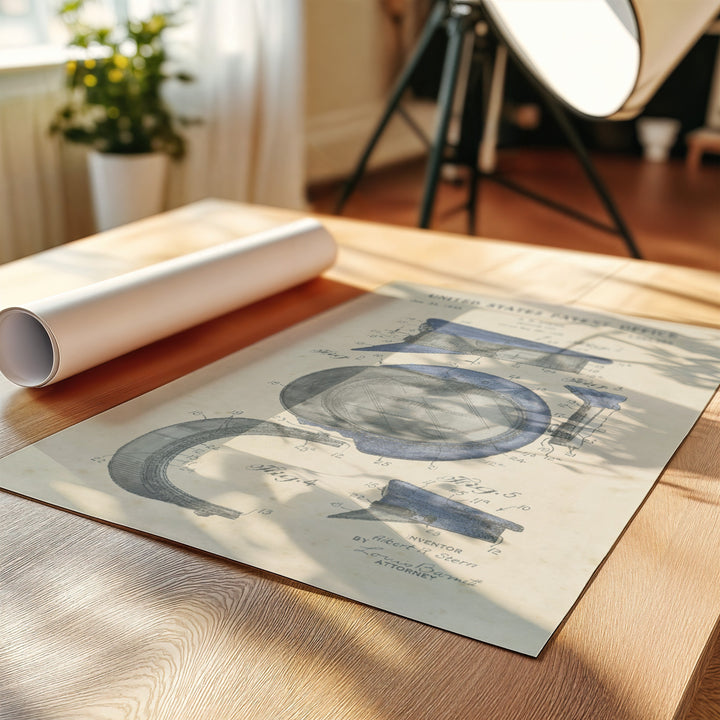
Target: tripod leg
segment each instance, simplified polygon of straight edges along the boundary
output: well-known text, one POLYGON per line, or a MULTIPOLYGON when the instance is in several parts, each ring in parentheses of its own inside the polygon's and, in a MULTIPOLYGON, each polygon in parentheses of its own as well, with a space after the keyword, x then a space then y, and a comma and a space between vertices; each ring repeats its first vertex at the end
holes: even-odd
POLYGON ((470 166, 470 174, 468 206, 468 235, 475 236, 477 229, 477 217, 478 197, 480 190, 479 180, 480 176, 480 171, 476 166, 470 166))
POLYGON ((475 17, 471 14, 452 14, 447 22, 448 42, 440 87, 437 100, 439 114, 435 142, 429 158, 419 222, 419 228, 429 228, 436 192, 440 169, 445 151, 446 141, 463 45, 464 34, 470 25, 471 30, 475 17))
POLYGON ((411 57, 398 79, 386 106, 385 110, 363 152, 351 177, 345 185, 341 196, 336 205, 335 212, 340 213, 348 199, 356 187, 365 170, 369 158, 410 83, 413 74, 436 31, 443 23, 447 14, 447 5, 446 0, 437 0, 425 25, 411 57))
POLYGON ((491 71, 489 75, 489 89, 486 107, 484 112, 485 116, 478 158, 479 167, 482 172, 493 172, 496 168, 496 154, 504 93, 505 79, 507 63, 507 49, 504 44, 498 43, 496 49, 491 71))
POLYGON ((612 218, 618 233, 623 239, 632 258, 642 259, 642 255, 637 247, 631 234, 608 191, 599 175, 576 130, 557 101, 545 91, 541 90, 545 101, 563 132, 566 136, 581 164, 586 174, 604 205, 608 215, 612 218))
MULTIPOLYGON (((471 90, 474 72, 475 37, 473 33, 465 33, 454 94, 447 136, 445 140, 446 147, 455 149, 456 160, 458 158, 463 140, 464 122, 468 94, 471 90)), ((452 164, 448 167, 441 167, 441 178, 454 182, 461 179, 456 165, 452 164)), ((432 142, 428 142, 428 150, 431 151, 433 147, 432 142)))
POLYGON ((477 212, 479 204, 480 179, 485 170, 483 162, 492 164, 494 170, 496 148, 503 93, 506 53, 502 45, 492 41, 492 36, 484 35, 478 44, 481 61, 481 71, 472 97, 469 97, 470 105, 466 112, 466 124, 464 131, 469 137, 468 163, 470 172, 470 180, 468 190, 468 235, 475 235, 477 228, 477 212), (480 108, 479 114, 474 110, 480 108))

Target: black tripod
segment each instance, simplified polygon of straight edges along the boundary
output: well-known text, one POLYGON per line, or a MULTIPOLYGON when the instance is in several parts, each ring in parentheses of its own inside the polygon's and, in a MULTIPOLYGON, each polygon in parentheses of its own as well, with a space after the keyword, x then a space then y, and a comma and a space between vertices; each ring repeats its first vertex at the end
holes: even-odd
MULTIPOLYGON (((595 168, 579 136, 560 103, 534 79, 530 77, 541 98, 554 117, 614 224, 607 225, 568 206, 535 193, 496 173, 487 173, 478 168, 477 155, 481 137, 479 121, 473 130, 469 143, 472 149, 464 161, 452 153, 453 149, 448 145, 447 138, 463 50, 469 42, 480 52, 486 79, 492 71, 494 43, 501 42, 493 36, 478 37, 474 27, 483 17, 482 0, 436 0, 411 56, 397 81, 382 115, 336 205, 336 212, 340 213, 362 177, 371 154, 394 113, 399 110, 415 131, 419 131, 399 106, 405 93, 436 32, 445 26, 448 40, 437 99, 438 116, 434 142, 430 143, 430 150, 418 225, 422 228, 429 228, 441 167, 444 163, 467 164, 470 168, 469 200, 467 205, 469 233, 474 234, 475 228, 478 184, 481 177, 493 180, 527 197, 595 227, 621 236, 631 256, 637 258, 642 257, 632 236, 595 168)), ((482 99, 483 113, 487 112, 487 91, 482 99)))

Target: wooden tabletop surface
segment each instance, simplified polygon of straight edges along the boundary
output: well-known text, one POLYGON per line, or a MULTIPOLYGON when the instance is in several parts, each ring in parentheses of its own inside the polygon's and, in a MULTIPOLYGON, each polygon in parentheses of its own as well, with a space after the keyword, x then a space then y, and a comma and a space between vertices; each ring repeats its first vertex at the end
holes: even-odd
MULTIPOLYGON (((416 720, 431 719, 528 720, 571 719, 652 720, 718 717, 719 665, 713 655, 720 614, 720 398, 716 395, 558 632, 536 660, 417 623, 259 571, 0 492, 0 718, 16 720, 149 719, 416 720)), ((499 296, 545 301, 720 327, 720 276, 714 273, 624 259, 320 217, 341 246, 338 261, 322 278, 162 341, 47 388, 27 391, 0 379, 0 457, 386 282, 402 280, 499 296)), ((299 213, 218 201, 205 201, 0 267, 0 305, 6 306, 74 287, 296 219, 299 213)))

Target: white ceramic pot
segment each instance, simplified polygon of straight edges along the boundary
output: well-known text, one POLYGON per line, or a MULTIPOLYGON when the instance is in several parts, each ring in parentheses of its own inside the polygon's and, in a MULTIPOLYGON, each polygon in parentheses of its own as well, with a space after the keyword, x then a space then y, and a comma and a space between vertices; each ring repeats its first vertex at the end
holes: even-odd
POLYGON ((92 151, 88 154, 88 166, 96 227, 100 232, 164 211, 165 193, 168 163, 168 156, 163 153, 133 154, 115 154, 92 151))
POLYGON ((663 162, 668 160, 672 147, 676 141, 681 127, 680 121, 674 118, 652 117, 641 117, 636 123, 638 137, 642 146, 645 159, 654 162, 663 162))

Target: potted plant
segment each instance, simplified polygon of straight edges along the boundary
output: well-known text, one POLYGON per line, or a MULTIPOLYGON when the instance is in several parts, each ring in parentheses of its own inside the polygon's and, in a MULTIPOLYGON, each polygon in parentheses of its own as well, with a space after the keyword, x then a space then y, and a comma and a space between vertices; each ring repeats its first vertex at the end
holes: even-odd
POLYGON ((193 79, 184 72, 169 73, 164 33, 177 23, 177 12, 157 13, 144 20, 129 19, 125 23, 111 26, 91 26, 84 18, 85 0, 65 1, 58 14, 70 32, 69 46, 73 58, 66 65, 67 100, 54 116, 50 132, 61 134, 69 141, 88 145, 91 149, 88 158, 93 205, 98 229, 103 230, 161 211, 163 207, 168 158, 180 159, 185 151, 185 141, 176 128, 183 120, 174 117, 162 96, 163 84, 171 78, 186 82, 193 79))

